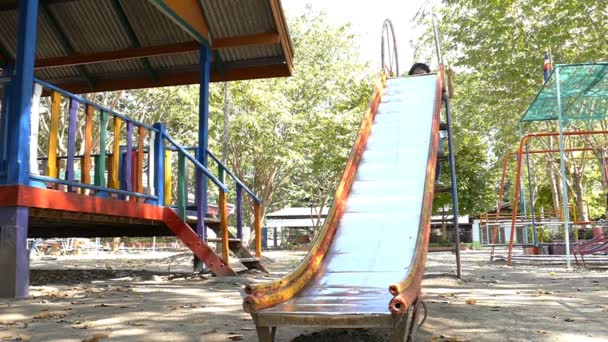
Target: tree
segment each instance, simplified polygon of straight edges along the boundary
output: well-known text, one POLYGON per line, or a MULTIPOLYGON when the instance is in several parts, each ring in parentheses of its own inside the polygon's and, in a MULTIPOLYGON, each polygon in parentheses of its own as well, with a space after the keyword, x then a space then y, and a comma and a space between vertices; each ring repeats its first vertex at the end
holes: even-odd
MULTIPOLYGON (((558 0, 525 0, 491 1, 466 0, 444 3, 439 7, 441 30, 444 34, 444 51, 456 72, 456 96, 453 100, 456 150, 469 152, 461 133, 469 137, 478 136, 477 140, 486 147, 488 164, 479 165, 480 169, 492 169, 497 171, 503 155, 519 146, 518 120, 543 84, 542 71, 545 48, 551 47, 555 61, 562 63, 571 63, 595 61, 604 59, 608 51, 607 39, 605 35, 608 3, 604 2, 558 0)), ((534 166, 538 185, 536 198, 550 198, 556 202, 560 181, 552 163, 546 167, 534 166), (552 196, 545 196, 539 191, 553 191, 552 196)), ((587 196, 579 189, 584 178, 579 167, 570 163, 568 181, 574 192, 579 212, 583 212, 581 196, 587 196)), ((422 47, 430 43, 431 36, 428 29, 421 38, 418 50, 422 58, 431 59, 431 49, 422 47)), ((499 172, 489 172, 481 184, 487 184, 483 192, 493 191, 498 181, 499 172)), ((555 126, 544 124, 533 124, 526 129, 555 130, 555 126)), ((477 189, 459 192, 464 203, 470 195, 478 196, 477 189)), ((429 16, 423 18, 419 21, 429 27, 429 16)), ((556 146, 556 142, 543 141, 534 146, 541 144, 556 146)), ((484 205, 488 208, 497 202, 487 201, 484 205)), ((463 157, 461 151, 457 156, 457 165, 463 157)), ((539 159, 548 161, 547 157, 534 156, 539 159)), ((458 177, 468 178, 466 171, 458 177)), ((570 129, 580 129, 573 125, 570 129)))
MULTIPOLYGON (((325 14, 310 11, 301 16, 291 19, 289 25, 296 53, 293 77, 278 79, 234 82, 229 89, 233 110, 230 114, 229 164, 240 178, 245 180, 262 199, 267 208, 278 208, 288 205, 301 205, 313 207, 322 207, 330 203, 342 170, 350 151, 360 121, 364 113, 371 90, 371 78, 365 74, 366 66, 358 61, 358 53, 354 39, 347 25, 335 27, 327 24, 325 14)), ((213 115, 213 141, 219 141, 219 115, 213 115)), ((214 93, 212 105, 219 100, 218 94, 214 93)))

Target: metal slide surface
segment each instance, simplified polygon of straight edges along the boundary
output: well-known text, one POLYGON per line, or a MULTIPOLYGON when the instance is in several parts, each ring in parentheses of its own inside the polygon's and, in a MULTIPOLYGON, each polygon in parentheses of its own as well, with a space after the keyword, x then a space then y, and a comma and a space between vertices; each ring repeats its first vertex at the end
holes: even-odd
POLYGON ((319 270, 304 288, 292 298, 273 307, 258 311, 264 315, 331 315, 349 314, 362 315, 389 314, 389 303, 394 296, 389 293, 388 286, 406 277, 414 259, 422 216, 427 170, 430 159, 434 154, 430 150, 436 99, 437 74, 388 79, 353 185, 346 201, 346 208, 332 243, 319 270))

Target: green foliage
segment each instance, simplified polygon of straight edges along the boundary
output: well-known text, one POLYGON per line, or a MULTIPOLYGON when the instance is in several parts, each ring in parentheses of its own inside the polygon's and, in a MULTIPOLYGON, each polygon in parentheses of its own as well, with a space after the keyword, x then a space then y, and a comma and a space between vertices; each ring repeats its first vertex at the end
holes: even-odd
MULTIPOLYGON (((269 211, 286 205, 325 206, 331 201, 341 171, 349 154, 360 120, 365 110, 371 91, 370 77, 365 76, 366 66, 358 62, 358 52, 348 26, 335 27, 327 24, 323 14, 310 12, 290 21, 290 29, 296 54, 293 76, 288 78, 237 82, 229 84, 231 107, 229 115, 230 137, 229 164, 240 178, 244 179, 263 200, 269 211)), ((212 114, 212 141, 220 141, 222 116, 215 109, 212 114)), ((222 97, 216 87, 210 102, 214 108, 220 108, 222 97)))
MULTIPOLYGON (((544 49, 551 48, 555 63, 593 62, 605 60, 608 53, 608 40, 605 34, 607 27, 608 3, 604 1, 530 0, 488 1, 466 0, 446 2, 440 10, 442 18, 440 28, 444 35, 443 46, 447 59, 456 71, 455 83, 456 97, 452 100, 457 156, 456 163, 465 165, 459 171, 459 196, 465 212, 473 214, 475 210, 492 208, 497 202, 496 189, 500 179, 499 169, 504 155, 518 146, 518 120, 533 98, 543 82, 544 49), (465 167, 470 163, 479 163, 476 167, 465 167), (482 156, 469 156, 480 152, 482 156), (464 205, 470 201, 471 206, 464 205)), ((592 216, 605 210, 601 204, 598 186, 598 169, 589 167, 583 170, 584 197, 591 207, 592 216)), ((540 200, 539 204, 547 205, 551 200, 545 156, 534 156, 539 162, 533 165, 537 196, 540 200)), ((420 60, 433 61, 430 29, 419 40, 417 52, 420 60)), ((555 130, 554 126, 542 123, 526 127, 527 131, 542 130, 555 130)), ((422 17, 421 23, 430 28, 430 17, 422 17)), ((570 175, 580 173, 581 169, 571 169, 570 175)), ((515 167, 511 167, 510 177, 513 181, 515 167)), ((512 198, 512 193, 506 197, 512 198)))
MULTIPOLYGON (((329 205, 371 94, 372 76, 367 74, 367 65, 360 62, 356 43, 348 25, 338 26, 329 25, 324 14, 310 11, 288 21, 295 52, 293 77, 233 82, 228 83, 229 103, 228 109, 229 129, 229 145, 227 166, 263 200, 266 212, 288 205, 317 206, 329 205)), ((101 94, 96 95, 98 102, 114 102, 113 107, 120 112, 148 123, 164 121, 170 134, 180 143, 186 146, 195 146, 198 141, 198 86, 183 86, 101 94)), ((224 84, 212 84, 210 91, 210 149, 220 156, 223 137, 224 84)), ((251 219, 251 209, 246 209, 245 218, 251 219)), ((210 168, 214 173, 216 166, 210 161, 210 168)), ((229 201, 234 201, 234 193, 230 193, 229 201)), ((234 189, 234 184, 228 181, 229 188, 234 189)))

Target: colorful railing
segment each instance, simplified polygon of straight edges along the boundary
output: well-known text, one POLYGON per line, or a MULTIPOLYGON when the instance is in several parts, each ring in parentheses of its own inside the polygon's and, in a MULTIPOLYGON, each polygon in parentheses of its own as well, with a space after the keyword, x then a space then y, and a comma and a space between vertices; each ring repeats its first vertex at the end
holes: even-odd
MULTIPOLYGON (((235 182, 236 212, 236 236, 242 239, 243 219, 243 190, 250 196, 255 209, 256 256, 261 257, 261 200, 213 154, 207 150, 208 155, 217 165, 217 175, 213 174, 192 152, 196 148, 184 148, 170 136, 164 124, 158 123, 151 126, 128 117, 43 81, 35 80, 38 94, 44 91, 50 94, 50 119, 48 125, 47 155, 38 158, 38 141, 32 141, 30 169, 32 186, 47 187, 89 196, 108 197, 128 201, 143 202, 154 205, 175 207, 179 216, 186 222, 189 203, 189 183, 194 183, 194 203, 198 220, 197 233, 201 239, 206 240, 207 193, 202 193, 202 184, 208 180, 218 188, 218 206, 221 231, 223 259, 228 263, 229 257, 228 203, 227 205, 228 189, 225 180, 226 173, 235 182), (60 131, 65 134, 66 155, 59 156, 60 131), (83 144, 84 153, 76 155, 77 143, 83 144), (60 125, 62 115, 67 115, 64 126, 60 125), (94 149, 94 138, 99 147, 94 149), (84 127, 78 125, 84 120, 84 127), (80 166, 80 176, 76 171, 80 166)), ((32 112, 32 121, 39 121, 39 113, 32 112)), ((37 136, 39 132, 34 132, 31 136, 37 136)))

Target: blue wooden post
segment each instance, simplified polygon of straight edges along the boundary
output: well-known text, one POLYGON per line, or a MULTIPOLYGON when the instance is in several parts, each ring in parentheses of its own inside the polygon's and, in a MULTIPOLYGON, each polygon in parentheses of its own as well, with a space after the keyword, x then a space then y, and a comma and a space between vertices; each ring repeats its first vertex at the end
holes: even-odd
MULTIPOLYGON (((199 139, 196 154, 197 160, 206 167, 208 158, 207 152, 208 144, 208 129, 209 107, 209 93, 210 75, 211 53, 210 49, 201 45, 199 55, 200 66, 199 77, 199 139)), ((206 241, 206 234, 205 217, 207 212, 208 204, 207 177, 203 174, 201 170, 196 169, 195 174, 196 178, 195 187, 195 200, 197 208, 197 233, 200 239, 206 241)), ((194 257, 194 271, 199 272, 204 271, 205 266, 200 259, 194 257)))
MULTIPOLYGON (((19 11, 18 28, 18 37, 16 53, 16 73, 10 87, 10 105, 6 114, 6 133, 10 132, 6 144, 0 149, 6 152, 6 182, 12 184, 29 185, 29 166, 31 118, 31 100, 33 93, 33 79, 37 24, 38 6, 38 0, 22 0, 18 2, 19 11)), ((29 257, 27 247, 27 241, 29 209, 25 207, 6 207, 0 209, 0 276, 0 297, 27 297, 29 288, 29 257)))
MULTIPOLYGON (((79 104, 77 100, 71 98, 69 109, 68 139, 67 148, 66 176, 66 180, 71 181, 75 181, 75 170, 74 168, 76 143, 77 113, 79 104)), ((68 186, 68 192, 73 192, 72 186, 68 186)))
POLYGON ((29 167, 30 137, 31 100, 33 93, 33 80, 38 8, 38 0, 25 0, 19 2, 18 40, 16 54, 16 73, 12 82, 11 94, 12 98, 8 118, 8 132, 10 132, 7 149, 8 162, 7 169, 7 183, 29 185, 29 167))
MULTIPOLYGON (((199 101, 199 143, 197 149, 197 160, 207 168, 208 163, 208 155, 207 155, 208 141, 209 98, 210 71, 211 57, 211 52, 209 48, 202 46, 200 48, 200 78, 199 101)), ((197 227, 197 233, 201 239, 205 240, 205 224, 204 219, 207 212, 208 202, 207 177, 199 170, 197 173, 197 213, 198 222, 197 227)))
MULTIPOLYGON (((6 184, 6 169, 8 141, 8 119, 11 96, 11 83, 9 82, 4 85, 2 97, 2 105, 0 113, 0 148, 1 146, 0 155, 0 184, 6 184)), ((7 77, 12 77, 14 68, 12 64, 7 64, 4 68, 2 76, 7 77)))
POLYGON ((155 123, 153 126, 156 130, 154 138, 154 155, 151 157, 154 158, 154 174, 155 194, 158 198, 155 204, 160 205, 164 205, 165 200, 164 199, 164 176, 165 172, 164 168, 165 162, 164 163, 165 155, 164 135, 166 131, 166 126, 162 123, 155 123))
POLYGON ((242 189, 241 185, 237 183, 236 188, 236 219, 237 237, 238 239, 242 239, 242 230, 243 226, 242 217, 242 189))

